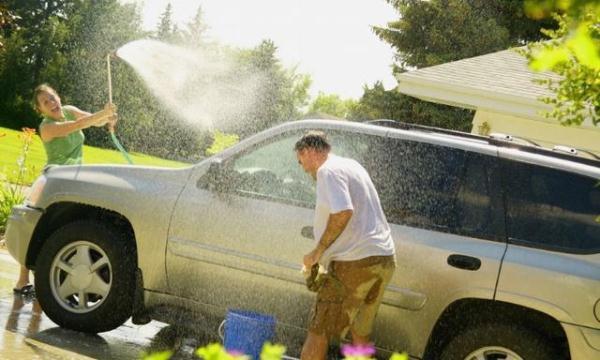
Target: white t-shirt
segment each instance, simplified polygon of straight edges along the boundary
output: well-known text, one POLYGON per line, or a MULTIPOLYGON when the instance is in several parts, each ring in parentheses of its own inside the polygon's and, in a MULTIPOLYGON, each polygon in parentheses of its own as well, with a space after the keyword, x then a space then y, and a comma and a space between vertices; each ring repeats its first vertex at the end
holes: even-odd
POLYGON ((330 153, 327 159, 317 171, 317 190, 314 226, 314 233, 316 241, 320 239, 326 228, 329 215, 345 210, 353 210, 353 213, 345 229, 321 257, 320 262, 323 266, 327 267, 330 261, 348 261, 357 260, 372 256, 380 256, 393 255, 395 251, 390 229, 382 209, 377 192, 366 170, 356 160, 340 157, 330 153))

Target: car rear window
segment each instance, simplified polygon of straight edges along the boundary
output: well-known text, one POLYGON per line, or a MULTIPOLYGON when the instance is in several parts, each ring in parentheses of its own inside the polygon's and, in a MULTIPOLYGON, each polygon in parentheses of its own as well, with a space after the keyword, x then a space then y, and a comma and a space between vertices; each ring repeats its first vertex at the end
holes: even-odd
POLYGON ((507 190, 507 219, 509 239, 514 242, 570 252, 593 253, 600 253, 600 188, 597 179, 571 173, 565 171, 511 161, 505 161, 505 179, 507 190))

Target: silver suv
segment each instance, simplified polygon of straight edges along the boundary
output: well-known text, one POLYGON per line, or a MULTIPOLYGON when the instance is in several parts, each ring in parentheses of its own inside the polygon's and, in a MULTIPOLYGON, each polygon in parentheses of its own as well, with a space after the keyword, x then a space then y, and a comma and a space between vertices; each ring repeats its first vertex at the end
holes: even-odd
POLYGON ((383 121, 376 124, 318 120, 289 122, 258 134, 217 155, 184 170, 123 166, 69 166, 49 168, 35 183, 27 203, 14 208, 7 229, 8 250, 22 264, 35 270, 37 295, 46 314, 60 326, 87 332, 101 332, 116 328, 131 316, 134 323, 147 323, 151 318, 170 321, 166 309, 183 309, 215 328, 228 309, 240 308, 274 315, 278 320, 277 341, 287 344, 293 354, 301 344, 314 295, 306 290, 300 270, 301 256, 312 248, 311 229, 315 194, 313 181, 298 167, 293 150, 294 142, 309 129, 322 129, 329 135, 335 153, 356 159, 367 168, 378 190, 397 248, 398 268, 386 292, 373 337, 381 352, 406 350, 413 358, 440 359, 600 359, 600 224, 595 220, 600 214, 600 161, 592 160, 470 134, 383 121))

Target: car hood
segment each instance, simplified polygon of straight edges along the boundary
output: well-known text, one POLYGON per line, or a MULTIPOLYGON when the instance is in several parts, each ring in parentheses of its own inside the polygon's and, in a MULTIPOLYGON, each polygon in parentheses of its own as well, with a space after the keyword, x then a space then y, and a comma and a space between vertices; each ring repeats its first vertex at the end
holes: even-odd
POLYGON ((154 196, 177 194, 187 181, 192 171, 192 167, 178 169, 170 168, 110 165, 79 165, 77 166, 55 166, 47 168, 44 172, 46 181, 41 198, 36 206, 44 208, 51 203, 58 201, 78 201, 88 199, 103 199, 102 203, 106 202, 121 201, 133 194, 141 195, 145 193, 154 196))

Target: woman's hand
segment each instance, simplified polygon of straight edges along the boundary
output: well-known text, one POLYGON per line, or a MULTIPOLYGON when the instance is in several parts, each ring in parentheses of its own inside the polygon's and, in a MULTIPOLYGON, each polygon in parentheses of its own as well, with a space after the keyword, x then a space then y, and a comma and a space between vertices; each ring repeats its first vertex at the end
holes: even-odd
POLYGON ((118 120, 118 115, 115 113, 114 115, 110 117, 108 123, 107 121, 107 126, 108 130, 112 133, 114 132, 116 124, 118 120))
POLYGON ((94 115, 98 114, 98 119, 95 121, 94 126, 99 127, 109 124, 109 129, 111 122, 113 127, 117 120, 116 105, 111 103, 105 105, 104 109, 94 115))

